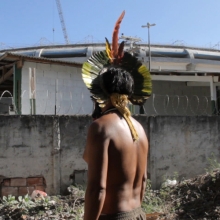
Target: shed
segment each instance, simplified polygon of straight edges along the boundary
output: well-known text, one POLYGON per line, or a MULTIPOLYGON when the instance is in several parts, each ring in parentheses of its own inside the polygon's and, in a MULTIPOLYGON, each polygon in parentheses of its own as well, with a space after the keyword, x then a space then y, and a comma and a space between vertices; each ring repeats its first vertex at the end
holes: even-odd
POLYGON ((53 115, 60 114, 58 115, 70 114, 68 115, 77 114, 90 114, 92 110, 92 102, 90 99, 89 92, 82 81, 81 72, 81 68, 82 64, 79 63, 35 57, 5 52, 0 58, 0 94, 1 100, 0 113, 3 114, 7 113, 12 114, 38 114, 53 115))

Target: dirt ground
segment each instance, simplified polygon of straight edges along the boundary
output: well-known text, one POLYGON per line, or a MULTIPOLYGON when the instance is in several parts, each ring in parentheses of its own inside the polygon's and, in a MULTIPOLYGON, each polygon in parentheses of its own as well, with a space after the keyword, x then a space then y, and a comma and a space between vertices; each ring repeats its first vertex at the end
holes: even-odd
MULTIPOLYGON (((153 191, 147 187, 143 203, 143 209, 146 211, 148 220, 170 220, 174 219, 179 220, 195 219, 200 220, 215 220, 220 219, 220 169, 215 170, 204 174, 191 179, 185 180, 173 186, 167 186, 157 191, 153 191)), ((68 190, 70 194, 66 196, 57 196, 32 199, 28 196, 16 199, 12 197, 3 198, 0 203, 0 220, 9 220, 13 219, 30 220, 69 219, 83 220, 84 195, 84 191, 78 187, 70 186, 68 190)))

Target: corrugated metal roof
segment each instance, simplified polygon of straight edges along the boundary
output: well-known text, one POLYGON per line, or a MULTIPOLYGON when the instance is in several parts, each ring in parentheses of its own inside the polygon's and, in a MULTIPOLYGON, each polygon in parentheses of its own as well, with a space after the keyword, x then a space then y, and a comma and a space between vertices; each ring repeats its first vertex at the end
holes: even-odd
POLYGON ((11 93, 13 90, 13 67, 14 63, 17 63, 18 65, 22 65, 22 63, 26 61, 30 62, 46 64, 54 64, 62 66, 66 66, 75 67, 81 68, 83 64, 74 62, 67 61, 57 60, 46 58, 39 57, 35 57, 7 52, 0 56, 0 94, 5 90, 9 90, 11 93))
POLYGON ((57 60, 50 59, 46 58, 38 57, 27 56, 25 55, 17 54, 6 52, 0 58, 0 66, 15 62, 20 60, 36 62, 43 63, 55 64, 67 66, 80 67, 82 67, 82 64, 80 63, 72 62, 57 60))

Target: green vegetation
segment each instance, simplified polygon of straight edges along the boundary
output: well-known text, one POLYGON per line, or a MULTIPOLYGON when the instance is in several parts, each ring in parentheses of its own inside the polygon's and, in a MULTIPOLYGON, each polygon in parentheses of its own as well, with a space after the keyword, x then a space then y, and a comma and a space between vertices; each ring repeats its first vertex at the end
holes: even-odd
MULTIPOLYGON (((220 219, 220 164, 213 155, 208 161, 208 167, 205 174, 191 179, 182 181, 174 185, 162 185, 161 189, 157 190, 152 189, 150 180, 147 181, 145 194, 143 200, 142 207, 145 213, 154 213, 158 219, 220 219)), ((84 205, 85 187, 77 186, 69 186, 68 190, 70 194, 66 196, 54 196, 40 197, 33 199, 28 195, 16 197, 10 195, 3 197, 0 201, 0 219, 9 220, 18 219, 25 220, 33 220, 52 219, 56 220, 63 219, 82 220, 84 212, 84 205)), ((174 173, 170 180, 177 180, 178 176, 178 173, 174 173)))
POLYGON ((18 219, 25 220, 30 220, 55 219, 53 220, 63 219, 82 220, 84 211, 84 191, 74 186, 70 186, 69 188, 70 195, 66 196, 54 196, 40 197, 33 199, 28 195, 23 196, 25 197, 20 196, 16 199, 15 197, 10 195, 6 197, 5 195, 0 202, 0 217, 5 220, 9 220, 13 219, 20 220, 18 219))
POLYGON ((206 172, 211 173, 215 170, 218 169, 220 169, 220 162, 218 162, 215 155, 214 154, 213 152, 210 158, 208 158, 208 168, 204 170, 206 170, 206 172))

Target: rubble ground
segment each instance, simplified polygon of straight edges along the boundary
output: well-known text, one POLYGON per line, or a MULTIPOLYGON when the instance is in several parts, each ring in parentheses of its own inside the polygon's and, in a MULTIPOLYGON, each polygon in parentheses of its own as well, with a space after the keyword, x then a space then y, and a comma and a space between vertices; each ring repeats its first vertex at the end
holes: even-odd
MULTIPOLYGON (((198 176, 197 177, 182 181, 173 186, 169 186, 163 187, 159 190, 152 190, 149 181, 148 181, 142 207, 145 212, 149 214, 147 219, 170 220, 174 219, 183 220, 192 219, 203 220, 220 219, 220 168, 219 168, 198 176)), ((33 199, 29 196, 19 197, 17 199, 13 196, 3 197, 0 202, 0 220, 42 220, 63 219, 82 220, 84 212, 84 198, 85 192, 80 186, 68 186, 69 195, 63 196, 53 196, 41 197, 33 199)))
POLYGON ((220 167, 197 177, 182 181, 176 184, 177 185, 163 187, 158 191, 147 189, 145 195, 143 205, 142 205, 146 212, 150 210, 153 213, 157 213, 157 219, 164 220, 189 220, 193 219, 200 220, 215 220, 220 219, 220 167))

